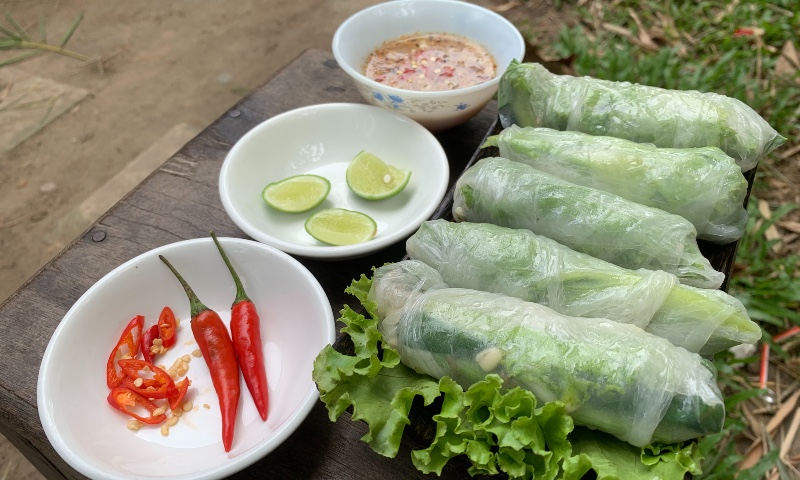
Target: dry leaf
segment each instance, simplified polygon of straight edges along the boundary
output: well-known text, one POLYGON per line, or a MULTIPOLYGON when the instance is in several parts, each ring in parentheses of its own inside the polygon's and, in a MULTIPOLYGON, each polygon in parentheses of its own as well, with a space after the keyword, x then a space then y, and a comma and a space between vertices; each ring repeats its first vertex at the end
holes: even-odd
POLYGON ((754 466, 763 455, 763 449, 761 445, 762 441, 760 437, 754 441, 748 449, 748 452, 744 459, 739 462, 737 466, 742 470, 745 470, 754 466))
POLYGON ((621 36, 627 39, 631 42, 645 49, 652 50, 653 48, 658 49, 658 48, 650 39, 650 43, 655 46, 653 47, 649 46, 643 43, 640 39, 633 35, 633 34, 629 29, 612 24, 608 23, 603 23, 602 26, 606 30, 621 36))
MULTIPOLYGON (((772 224, 765 230, 764 235, 767 241, 778 240, 782 240, 776 226, 772 224)), ((768 204, 765 200, 759 200, 758 209, 763 218, 767 220, 771 219, 771 211, 768 204)), ((781 252, 782 246, 780 241, 772 245, 772 251, 777 254, 781 252)))
POLYGON ((796 145, 790 149, 782 153, 779 157, 782 161, 794 155, 799 152, 800 152, 800 144, 799 144, 797 145, 796 145))
POLYGON ((788 431, 784 437, 782 443, 779 456, 782 460, 785 460, 794 441, 796 435, 800 426, 800 410, 796 410, 788 431))
POLYGON ((512 9, 521 5, 521 3, 517 0, 511 0, 506 3, 499 5, 491 7, 490 9, 495 12, 502 13, 512 9))
POLYGON ((781 50, 781 57, 785 57, 791 64, 795 69, 800 69, 800 58, 794 45, 793 42, 790 41, 785 43, 781 50))
POLYGON ((794 232, 800 234, 800 222, 788 220, 786 221, 782 221, 778 222, 778 225, 792 232, 794 232))
POLYGON ((728 15, 733 12, 736 6, 739 4, 740 0, 734 0, 728 4, 726 8, 719 13, 714 19, 714 23, 718 23, 724 19, 728 15))
POLYGON ((787 246, 799 238, 800 238, 800 235, 792 233, 792 234, 787 235, 782 238, 782 243, 786 246, 787 246))
POLYGON ((783 180, 773 177, 768 178, 768 182, 773 190, 780 190, 788 188, 788 186, 783 180))
POLYGON ((783 77, 794 77, 797 73, 800 66, 800 59, 798 59, 798 54, 792 42, 786 42, 781 50, 781 53, 776 62, 774 72, 776 76, 783 77))
POLYGON ((653 42, 652 38, 636 14, 632 9, 628 9, 628 13, 637 25, 638 33, 638 39, 642 47, 649 50, 653 51, 658 50, 658 46, 653 42))
POLYGON ((771 219, 771 210, 767 201, 763 200, 759 200, 758 204, 758 208, 759 212, 763 218, 767 220, 771 219))
POLYGON ((798 390, 785 402, 769 421, 766 427, 768 433, 773 434, 774 432, 781 424, 788 415, 793 412, 800 396, 800 390, 798 390))
POLYGON ((630 30, 613 24, 607 23, 603 23, 602 26, 607 30, 632 40, 635 38, 630 30))

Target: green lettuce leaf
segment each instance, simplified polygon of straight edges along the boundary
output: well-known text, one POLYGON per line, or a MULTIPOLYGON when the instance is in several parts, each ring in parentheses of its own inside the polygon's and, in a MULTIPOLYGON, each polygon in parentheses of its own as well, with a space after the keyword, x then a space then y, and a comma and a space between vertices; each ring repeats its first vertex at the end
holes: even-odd
POLYGON ((502 379, 496 375, 487 375, 486 379, 471 386, 466 392, 450 378, 443 377, 439 384, 444 397, 441 413, 432 416, 437 425, 437 432, 429 448, 412 452, 413 463, 421 472, 441 474, 442 469, 449 459, 460 454, 466 454, 471 462, 469 475, 506 473, 512 478, 555 479, 559 471, 559 462, 570 454, 571 449, 566 437, 573 427, 571 418, 566 414, 563 404, 553 402, 536 409, 536 399, 532 393, 516 387, 501 395, 502 379))
POLYGON ((700 462, 701 456, 696 442, 688 442, 684 444, 666 445, 651 445, 640 449, 632 446, 609 435, 578 426, 569 436, 572 447, 573 456, 563 462, 564 480, 580 480, 590 469, 595 472, 598 480, 625 480, 630 479, 653 480, 662 480, 683 479, 686 472, 694 475, 701 474, 700 462))
POLYGON ((343 355, 328 345, 315 359, 312 376, 320 392, 320 398, 328 409, 330 420, 335 421, 348 407, 353 406, 352 420, 364 420, 369 426, 369 431, 361 438, 375 451, 385 456, 394 457, 397 453, 405 426, 409 424, 408 413, 415 395, 422 395, 427 406, 440 394, 437 382, 429 377, 421 375, 399 363, 399 356, 396 351, 383 344, 376 322, 361 315, 345 305, 341 320, 347 325, 343 329, 354 340, 356 356, 343 355), (378 353, 382 350, 380 359, 378 353))
POLYGON ((369 316, 362 315, 346 305, 341 312, 342 332, 350 336, 355 348, 355 355, 345 355, 328 346, 321 351, 315 360, 312 375, 332 421, 336 421, 348 408, 352 407, 352 421, 365 421, 369 431, 362 438, 375 452, 388 457, 396 457, 414 398, 420 396, 426 406, 441 397, 441 409, 431 417, 437 430, 428 448, 412 451, 412 461, 420 472, 440 474, 449 460, 463 454, 471 463, 469 475, 505 473, 509 478, 563 479, 576 480, 593 469, 599 480, 682 480, 685 472, 700 473, 699 462, 701 458, 697 444, 654 446, 638 449, 603 433, 574 426, 562 403, 550 402, 538 407, 533 393, 516 387, 503 389, 503 380, 498 375, 490 375, 465 390, 448 376, 438 380, 416 372, 401 363, 398 352, 385 343, 377 328, 376 305, 367 299, 372 280, 363 275, 345 290, 355 296, 369 316))

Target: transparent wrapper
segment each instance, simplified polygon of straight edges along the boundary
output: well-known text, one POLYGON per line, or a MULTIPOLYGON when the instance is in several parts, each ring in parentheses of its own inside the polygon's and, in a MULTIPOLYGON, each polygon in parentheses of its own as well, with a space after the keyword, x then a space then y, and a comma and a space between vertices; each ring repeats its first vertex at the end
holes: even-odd
POLYGON ((760 158, 784 143, 786 139, 777 133, 759 114, 739 100, 719 94, 671 90, 624 82, 615 82, 591 78, 552 74, 539 64, 513 62, 502 76, 498 93, 500 116, 503 127, 513 125, 539 127, 582 132, 593 135, 609 136, 672 148, 718 147, 735 159, 743 171, 754 168, 760 158))
POLYGON ((663 270, 676 275, 682 283, 703 288, 718 288, 724 280, 724 274, 714 270, 698 249, 695 227, 682 217, 626 200, 621 197, 588 187, 572 184, 524 164, 497 157, 489 157, 481 160, 464 172, 456 184, 453 207, 453 216, 457 221, 482 222, 515 228, 523 228, 548 237, 573 249, 629 269, 663 270))
POLYGON ((497 145, 501 157, 520 162, 575 184, 599 189, 638 203, 663 210, 684 217, 696 227, 698 238, 721 244, 729 243, 739 239, 743 234, 748 218, 744 205, 748 184, 736 162, 717 147, 691 148, 659 148, 651 144, 641 144, 618 138, 542 128, 510 126, 486 143, 497 145))
POLYGON ((701 357, 631 325, 615 323, 608 320, 564 316, 544 306, 499 294, 443 286, 437 272, 421 262, 408 261, 382 267, 375 272, 370 298, 378 304, 380 328, 388 340, 399 352, 402 362, 418 371, 438 378, 449 376, 465 388, 492 372, 504 378, 506 387, 518 386, 533 392, 541 402, 562 401, 575 423, 607 432, 638 447, 654 442, 673 443, 720 431, 724 417, 724 407, 714 374, 701 357), (438 285, 427 291, 424 285, 438 285))
POLYGON ((739 344, 756 342, 761 336, 761 330, 749 317, 740 301, 723 292, 696 288, 678 284, 676 276, 662 271, 628 270, 571 249, 548 238, 534 234, 528 230, 507 228, 485 223, 453 222, 434 220, 423 223, 405 245, 410 258, 421 261, 435 269, 449 286, 499 293, 544 305, 562 314, 583 317, 601 317, 621 323, 633 324, 690 351, 710 355, 739 344))

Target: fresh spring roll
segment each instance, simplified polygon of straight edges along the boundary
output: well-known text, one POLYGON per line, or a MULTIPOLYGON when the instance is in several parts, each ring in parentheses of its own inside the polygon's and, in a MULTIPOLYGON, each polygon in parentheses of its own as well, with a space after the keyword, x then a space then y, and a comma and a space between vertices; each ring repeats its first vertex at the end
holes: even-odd
POLYGON ((632 325, 615 323, 608 320, 564 316, 544 306, 499 294, 444 286, 437 272, 423 263, 412 260, 385 266, 376 270, 369 298, 377 303, 379 327, 390 345, 398 350, 402 362, 419 372, 438 378, 449 376, 465 388, 493 372, 504 379, 507 388, 519 386, 532 392, 542 402, 561 401, 576 424, 604 431, 639 448, 653 442, 675 443, 720 431, 724 420, 724 405, 711 368, 702 358, 632 325))
POLYGON ((580 317, 602 317, 616 322, 632 324, 668 340, 675 345, 703 355, 710 355, 742 343, 754 343, 762 337, 760 327, 751 320, 741 302, 724 292, 697 288, 679 284, 675 276, 662 271, 628 270, 571 249, 552 240, 523 229, 513 229, 485 223, 456 223, 443 220, 434 220, 423 223, 415 234, 408 239, 406 246, 410 258, 421 261, 434 268, 449 286, 499 293, 544 305, 562 314, 580 317))
POLYGON ((575 184, 599 189, 638 203, 663 210, 684 217, 696 227, 698 238, 721 244, 732 242, 742 237, 748 218, 744 205, 748 184, 734 160, 717 147, 691 148, 658 148, 651 144, 642 144, 618 138, 542 128, 511 126, 488 140, 487 145, 497 145, 501 157, 520 162, 575 184))
POLYGON ((528 229, 537 234, 546 236, 573 249, 629 269, 663 270, 676 275, 682 283, 702 288, 718 288, 724 280, 724 274, 714 270, 698 249, 695 226, 682 217, 636 203, 606 192, 570 183, 521 163, 498 157, 492 157, 481 160, 464 172, 457 182, 454 195, 453 215, 456 220, 478 223, 492 223, 507 227, 528 229))
POLYGON ((670 148, 718 147, 735 159, 744 172, 754 168, 760 158, 784 143, 786 139, 780 135, 755 111, 739 100, 719 94, 665 89, 637 84, 552 74, 539 64, 512 62, 501 78, 498 95, 501 123, 505 128, 513 124, 583 132, 594 135, 610 136, 670 148))

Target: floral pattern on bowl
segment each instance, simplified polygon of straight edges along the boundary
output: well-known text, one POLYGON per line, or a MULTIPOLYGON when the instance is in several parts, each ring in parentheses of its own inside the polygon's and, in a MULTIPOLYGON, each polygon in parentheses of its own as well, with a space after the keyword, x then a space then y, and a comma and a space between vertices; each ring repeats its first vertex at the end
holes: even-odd
POLYGON ((365 88, 359 88, 361 95, 375 105, 397 111, 401 113, 431 113, 433 112, 454 109, 460 111, 468 108, 469 104, 461 102, 455 105, 446 100, 427 98, 404 98, 394 94, 387 94, 364 87, 365 88))

